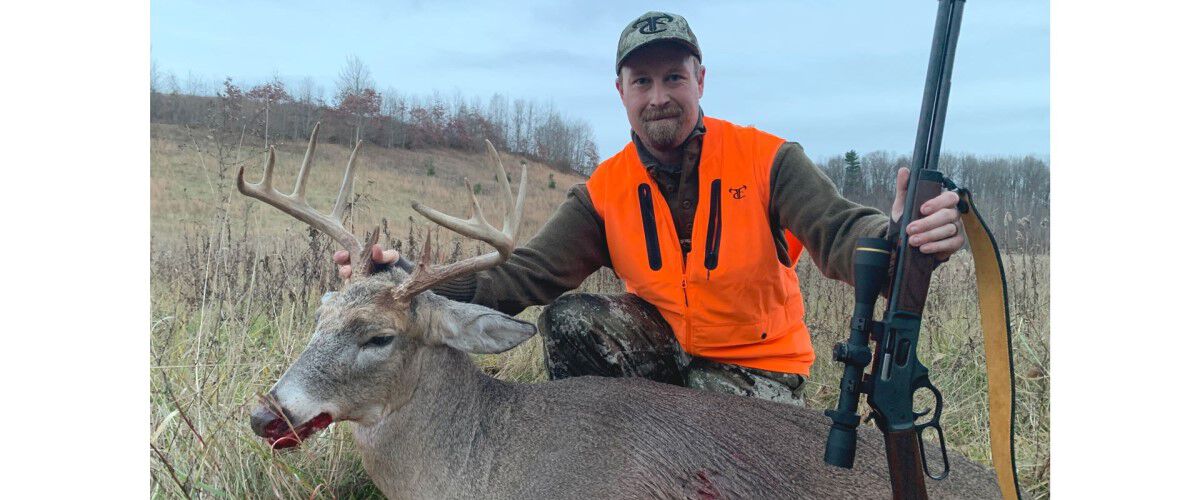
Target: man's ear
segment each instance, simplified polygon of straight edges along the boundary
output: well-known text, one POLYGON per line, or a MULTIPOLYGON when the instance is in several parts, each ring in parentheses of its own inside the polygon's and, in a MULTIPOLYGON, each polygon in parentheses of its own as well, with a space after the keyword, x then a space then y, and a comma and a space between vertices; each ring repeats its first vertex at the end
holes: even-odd
POLYGON ((703 97, 706 69, 703 65, 698 65, 697 80, 699 95, 698 97, 703 97))
POLYGON ((453 301, 430 293, 431 297, 424 297, 417 307, 421 310, 418 315, 427 321, 426 339, 432 343, 441 343, 462 351, 478 354, 499 353, 515 347, 529 338, 538 331, 534 325, 483 306, 453 301))
POLYGON ((618 92, 619 96, 623 99, 623 89, 621 81, 621 77, 619 73, 615 80, 615 86, 618 92))

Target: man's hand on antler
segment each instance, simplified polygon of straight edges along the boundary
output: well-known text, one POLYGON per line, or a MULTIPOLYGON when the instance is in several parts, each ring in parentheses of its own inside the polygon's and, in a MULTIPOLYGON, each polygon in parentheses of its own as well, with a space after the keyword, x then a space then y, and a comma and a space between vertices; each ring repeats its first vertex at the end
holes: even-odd
MULTIPOLYGON (((371 246, 371 257, 374 264, 378 266, 384 266, 393 264, 399 259, 399 255, 398 251, 393 249, 383 250, 380 245, 376 244, 371 246)), ((344 279, 350 279, 352 272, 352 268, 350 264, 350 255, 348 251, 344 250, 339 250, 334 253, 333 259, 338 268, 338 275, 344 279)))

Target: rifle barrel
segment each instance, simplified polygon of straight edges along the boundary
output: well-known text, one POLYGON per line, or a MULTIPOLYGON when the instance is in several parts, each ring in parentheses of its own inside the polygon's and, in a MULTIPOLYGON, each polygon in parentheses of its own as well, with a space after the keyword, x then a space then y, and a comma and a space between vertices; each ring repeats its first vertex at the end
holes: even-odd
MULTIPOLYGON (((905 228, 913 221, 920 218, 919 206, 929 199, 917 195, 930 191, 918 188, 922 170, 937 170, 950 88, 954 55, 961 24, 964 0, 939 0, 939 4, 921 108, 904 209, 899 223, 901 228, 905 228)), ((908 233, 902 230, 899 235, 897 259, 896 276, 902 276, 911 248, 908 244, 908 233)), ((900 295, 902 285, 898 279, 893 281, 890 291, 891 302, 900 295)))

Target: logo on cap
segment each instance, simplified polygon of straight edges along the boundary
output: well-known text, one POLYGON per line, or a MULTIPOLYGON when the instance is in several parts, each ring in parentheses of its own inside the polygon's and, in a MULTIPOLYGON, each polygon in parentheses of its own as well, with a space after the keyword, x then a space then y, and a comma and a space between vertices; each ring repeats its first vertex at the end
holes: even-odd
POLYGON ((671 16, 665 15, 658 15, 639 19, 635 21, 634 26, 641 34, 652 34, 661 32, 667 29, 666 23, 672 22, 674 20, 671 16))

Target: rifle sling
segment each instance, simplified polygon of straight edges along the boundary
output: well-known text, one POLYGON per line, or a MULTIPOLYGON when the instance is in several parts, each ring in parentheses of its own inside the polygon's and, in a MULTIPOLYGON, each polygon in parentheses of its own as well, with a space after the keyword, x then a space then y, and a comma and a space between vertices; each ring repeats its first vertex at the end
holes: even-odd
POLYGON ((978 214, 969 191, 965 188, 957 190, 967 207, 961 218, 974 262, 985 351, 988 386, 989 431, 993 463, 1002 495, 1006 500, 1020 499, 1015 459, 1014 425, 1015 413, 1014 373, 1006 280, 998 249, 994 237, 978 214))

